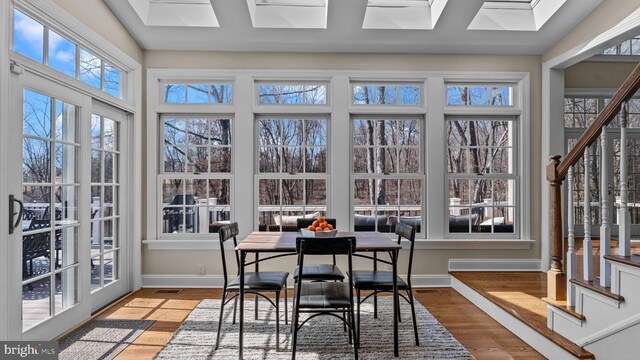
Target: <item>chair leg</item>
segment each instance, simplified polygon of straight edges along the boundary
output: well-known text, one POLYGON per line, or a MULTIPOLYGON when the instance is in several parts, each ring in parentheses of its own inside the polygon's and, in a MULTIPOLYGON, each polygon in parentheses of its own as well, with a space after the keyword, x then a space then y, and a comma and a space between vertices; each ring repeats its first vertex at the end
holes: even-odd
POLYGON ((221 327, 223 319, 223 313, 227 294, 225 290, 223 292, 220 309, 220 313, 218 325, 218 329, 216 339, 215 351, 219 348, 219 344, 221 333, 221 327))
POLYGON ((412 292, 412 291, 411 287, 407 292, 410 300, 411 309, 412 313, 412 318, 414 330, 416 346, 420 346, 419 343, 418 327, 417 326, 415 309, 414 304, 414 300, 412 292))
POLYGON ((374 308, 374 319, 377 319, 377 313, 378 315, 377 308, 377 294, 376 292, 373 296, 374 308))
POLYGON ((360 317, 361 297, 360 290, 356 290, 357 304, 357 324, 358 325, 354 324, 354 329, 357 325, 357 332, 356 341, 357 347, 360 347, 360 321, 361 323, 360 317))
POLYGON ((355 335, 352 336, 352 330, 354 325, 351 321, 351 317, 347 315, 350 313, 348 311, 344 311, 342 312, 343 316, 343 323, 346 327, 348 325, 349 330, 348 333, 349 345, 353 344, 354 348, 357 344, 355 341, 355 335))
MULTIPOLYGON (((347 329, 347 326, 345 322, 343 322, 343 329, 346 333, 347 329)), ((343 318, 346 319, 347 319, 347 315, 345 311, 343 311, 342 314, 343 318)), ((340 280, 340 282, 343 282, 343 280, 340 280)))
POLYGON ((279 326, 280 320, 279 315, 280 315, 279 311, 280 291, 276 291, 276 299, 275 303, 276 313, 276 351, 279 352, 279 326))
POLYGON ((350 309, 349 313, 351 320, 350 334, 352 331, 354 338, 354 354, 355 360, 359 359, 358 358, 358 350, 360 342, 359 341, 359 334, 356 333, 355 328, 355 322, 353 304, 350 309))
POLYGON ((285 321, 285 325, 288 325, 288 303, 287 299, 288 295, 287 294, 288 291, 285 283, 284 292, 284 305, 285 321))
POLYGON ((397 313, 398 323, 402 322, 400 311, 400 301, 398 301, 397 310, 396 308, 397 313))
POLYGON ((255 308, 254 310, 255 320, 258 320, 258 316, 259 298, 257 294, 255 297, 254 304, 255 308))
POLYGON ((238 301, 238 298, 237 296, 234 300, 233 313, 233 319, 232 324, 236 324, 237 305, 238 301))
MULTIPOLYGON (((296 353, 297 339, 298 326, 299 314, 299 310, 297 306, 294 299, 294 305, 292 323, 293 336, 292 343, 292 360, 295 360, 296 353)), ((295 300, 295 295, 294 298, 295 300)))

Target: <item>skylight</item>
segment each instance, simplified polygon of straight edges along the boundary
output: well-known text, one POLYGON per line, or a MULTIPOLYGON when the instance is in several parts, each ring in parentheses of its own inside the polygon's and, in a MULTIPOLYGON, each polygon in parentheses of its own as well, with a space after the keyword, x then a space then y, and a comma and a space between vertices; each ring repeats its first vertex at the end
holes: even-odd
POLYGON ((327 0, 247 0, 247 2, 252 22, 254 28, 282 28, 305 29, 326 29, 327 25, 327 0))
POLYGON ((467 30, 500 30, 523 31, 538 31, 568 0, 494 0, 485 2, 469 26, 467 30))
POLYGON ((435 26, 446 5, 447 0, 368 0, 363 26, 363 29, 390 29, 413 30, 432 30, 435 26))
POLYGON ((196 27, 220 27, 213 8, 209 0, 128 0, 129 2, 144 24, 148 26, 196 27))

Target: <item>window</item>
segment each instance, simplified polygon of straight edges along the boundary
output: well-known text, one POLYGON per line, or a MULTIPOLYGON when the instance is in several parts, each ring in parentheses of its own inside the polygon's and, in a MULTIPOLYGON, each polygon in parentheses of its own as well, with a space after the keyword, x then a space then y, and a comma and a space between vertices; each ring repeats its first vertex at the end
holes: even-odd
POLYGON ((120 154, 120 122, 92 113, 91 124, 91 213, 91 262, 92 266, 91 287, 92 292, 99 289, 120 278, 117 272, 120 250, 119 228, 120 229, 120 208, 121 179, 119 175, 120 154))
POLYGON ((458 106, 490 106, 494 107, 509 106, 513 106, 513 87, 500 85, 459 85, 447 85, 447 105, 458 106))
POLYGON ((327 85, 325 84, 288 83, 276 82, 262 82, 258 84, 258 94, 259 104, 280 105, 322 105, 327 104, 327 85))
POLYGON ((623 42, 610 48, 603 50, 602 55, 640 55, 640 36, 634 37, 623 42))
POLYGON ((361 117, 353 117, 352 122, 353 166, 353 195, 354 231, 370 231, 391 232, 395 231, 395 223, 401 222, 416 226, 417 232, 421 232, 422 218, 422 193, 424 177, 422 167, 422 120, 415 118, 390 117, 377 118, 361 117))
POLYGON ((328 121, 325 117, 302 116, 282 117, 262 116, 257 119, 257 135, 258 139, 257 156, 258 216, 258 227, 260 231, 281 231, 296 230, 297 219, 304 217, 316 217, 327 213, 327 187, 328 183, 327 166, 327 147, 328 121))
POLYGON ((14 9, 13 35, 13 51, 44 64, 61 73, 79 80, 84 83, 118 98, 122 98, 121 89, 122 71, 94 54, 78 45, 52 29, 39 23, 19 10, 14 9))
POLYGON ((231 214, 232 130, 232 119, 228 117, 200 116, 161 116, 162 146, 161 151, 163 155, 158 187, 161 194, 162 203, 159 213, 162 234, 175 234, 192 233, 203 234, 217 231, 220 227, 229 222, 231 214))
POLYGON ((355 83, 352 88, 353 94, 353 105, 388 105, 415 106, 421 104, 421 86, 417 84, 361 84, 355 83))
POLYGON ((447 182, 449 197, 449 233, 515 233, 516 226, 516 209, 517 168, 515 152, 515 121, 492 116, 488 118, 465 117, 447 118, 447 155, 448 168, 447 175, 447 182))
POLYGON ((232 104, 232 85, 229 83, 172 83, 163 85, 163 102, 167 104, 232 104))

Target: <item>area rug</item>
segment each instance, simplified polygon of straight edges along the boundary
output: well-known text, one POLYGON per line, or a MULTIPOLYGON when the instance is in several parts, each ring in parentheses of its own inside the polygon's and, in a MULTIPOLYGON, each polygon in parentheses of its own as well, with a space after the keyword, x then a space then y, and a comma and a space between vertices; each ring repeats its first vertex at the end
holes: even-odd
MULTIPOLYGON (((156 360, 173 359, 236 359, 238 355, 238 325, 232 325, 233 303, 226 305, 220 347, 214 351, 220 300, 204 299, 192 312, 161 351, 155 356, 156 360)), ((401 316, 403 321, 399 324, 400 359, 473 359, 468 351, 420 304, 416 301, 416 313, 419 331, 420 347, 415 346, 410 307, 404 302, 401 307, 401 316)), ((259 301, 259 315, 256 321, 254 315, 254 300, 246 300, 245 305, 244 348, 244 359, 291 359, 291 341, 290 326, 284 326, 284 315, 281 310, 280 352, 276 352, 275 335, 275 309, 265 300, 259 301)), ((353 349, 348 343, 348 337, 339 319, 327 316, 320 316, 309 321, 298 333, 297 359, 346 359, 353 358, 353 349)), ((380 297, 378 301, 378 319, 373 319, 373 305, 370 301, 361 306, 361 346, 359 353, 359 359, 393 359, 392 299, 388 297, 380 297)))
POLYGON ((59 343, 59 359, 64 360, 106 360, 114 358, 150 326, 154 323, 154 320, 130 320, 104 319, 98 318, 89 322, 62 339, 59 343))

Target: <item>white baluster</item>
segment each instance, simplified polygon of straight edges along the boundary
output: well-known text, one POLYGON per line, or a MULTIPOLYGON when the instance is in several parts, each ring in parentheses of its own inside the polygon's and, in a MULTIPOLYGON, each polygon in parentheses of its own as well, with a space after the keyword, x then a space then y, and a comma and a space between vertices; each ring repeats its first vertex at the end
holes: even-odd
POLYGON ((568 193, 567 197, 568 201, 567 215, 568 233, 568 239, 567 262, 566 266, 567 268, 567 305, 571 307, 575 306, 574 285, 569 281, 574 278, 577 270, 575 247, 575 240, 574 229, 575 223, 574 214, 573 191, 573 166, 571 166, 568 172, 567 183, 568 193))
POLYGON ((601 136, 601 167, 600 171, 601 175, 601 184, 600 188, 601 198, 601 216, 600 239, 600 256, 599 260, 600 264, 600 285, 606 287, 610 287, 610 281, 611 267, 609 262, 604 257, 609 254, 611 243, 611 231, 609 221, 609 182, 608 159, 608 152, 606 128, 603 126, 601 136))
POLYGON ((630 256, 630 239, 631 235, 630 230, 631 220, 630 213, 628 209, 628 174, 627 136, 627 127, 628 123, 627 114, 627 104, 623 102, 621 109, 621 127, 620 150, 620 193, 621 203, 618 212, 619 240, 619 255, 624 256, 630 256))
POLYGON ((584 280, 591 281, 593 280, 593 255, 591 235, 591 214, 590 191, 591 193, 590 184, 590 165, 591 159, 589 149, 587 146, 584 153, 584 202, 583 206, 584 216, 584 229, 583 252, 583 276, 584 280))

